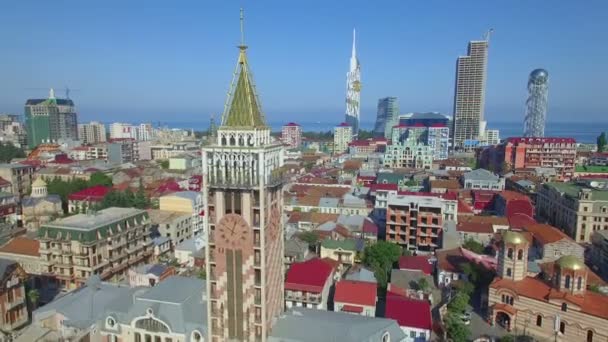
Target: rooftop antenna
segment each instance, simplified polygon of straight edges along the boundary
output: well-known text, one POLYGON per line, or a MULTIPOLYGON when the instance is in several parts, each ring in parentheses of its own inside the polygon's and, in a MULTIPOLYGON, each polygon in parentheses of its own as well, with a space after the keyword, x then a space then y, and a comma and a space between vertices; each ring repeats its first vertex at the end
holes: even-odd
POLYGON ((246 48, 244 37, 244 12, 243 8, 240 8, 240 23, 241 41, 241 45, 238 47, 242 48, 246 48))

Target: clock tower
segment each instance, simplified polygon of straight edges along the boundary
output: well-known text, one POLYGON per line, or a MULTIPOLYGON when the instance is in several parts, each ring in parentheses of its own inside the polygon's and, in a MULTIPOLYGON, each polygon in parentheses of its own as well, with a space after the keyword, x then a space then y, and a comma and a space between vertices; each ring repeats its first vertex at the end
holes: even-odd
POLYGON ((282 205, 283 171, 283 146, 270 136, 270 128, 266 123, 249 67, 243 36, 243 16, 241 10, 241 42, 237 64, 219 128, 211 144, 203 148, 203 190, 205 210, 204 223, 208 233, 208 247, 206 251, 209 341, 265 341, 274 321, 282 311, 284 290, 282 205))

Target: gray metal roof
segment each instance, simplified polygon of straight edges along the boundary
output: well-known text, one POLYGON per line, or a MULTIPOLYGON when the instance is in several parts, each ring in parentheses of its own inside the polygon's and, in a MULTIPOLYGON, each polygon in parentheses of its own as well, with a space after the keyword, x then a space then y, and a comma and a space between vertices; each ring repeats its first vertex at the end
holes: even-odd
POLYGON ((45 201, 53 203, 61 203, 61 199, 59 195, 51 194, 48 195, 44 197, 25 197, 22 202, 22 206, 27 207, 33 206, 37 206, 40 203, 45 201))
POLYGON ((480 180, 493 181, 497 181, 501 178, 499 176, 485 169, 477 169, 472 171, 471 171, 464 174, 465 181, 466 180, 480 180))
POLYGON ((98 211, 93 214, 79 214, 54 221, 45 225, 48 227, 59 228, 65 228, 85 230, 92 230, 115 222, 124 219, 146 212, 147 211, 133 208, 124 208, 112 207, 98 211))
POLYGON ((382 337, 386 332, 390 337, 390 341, 404 341, 406 336, 394 320, 356 315, 345 313, 303 308, 292 308, 280 316, 268 339, 269 342, 375 342, 382 341, 382 337))
POLYGON ((319 207, 324 207, 337 208, 337 207, 339 203, 339 199, 335 198, 323 197, 319 199, 319 207))
POLYGON ((354 267, 346 274, 345 279, 348 280, 359 281, 377 283, 374 272, 368 269, 363 267, 357 268, 354 267))
POLYGON ((5 272, 13 265, 17 263, 16 262, 12 260, 1 258, 0 259, 0 277, 4 276, 5 272))
POLYGON ((110 302, 119 297, 129 297, 134 293, 136 289, 105 282, 101 282, 98 276, 94 274, 87 282, 84 286, 57 298, 51 302, 39 308, 33 312, 33 321, 36 322, 58 313, 65 317, 63 321, 64 325, 82 329, 86 329, 95 323, 104 313, 110 302))
POLYGON ((365 216, 359 215, 346 215, 342 214, 337 218, 337 223, 341 224, 347 228, 351 231, 361 231, 365 218, 365 216))
POLYGON ((284 254, 287 255, 296 255, 301 253, 305 253, 308 249, 309 247, 308 243, 296 238, 292 239, 289 239, 285 241, 284 248, 284 254))
POLYGON ((105 321, 107 317, 113 317, 119 324, 131 324, 136 318, 150 315, 168 325, 173 333, 186 334, 185 342, 189 342, 192 333, 195 329, 205 336, 207 327, 207 305, 205 283, 202 279, 178 276, 172 276, 160 282, 155 287, 144 289, 139 289, 131 296, 117 299, 108 305, 105 315, 100 319, 99 326, 105 331, 105 321))

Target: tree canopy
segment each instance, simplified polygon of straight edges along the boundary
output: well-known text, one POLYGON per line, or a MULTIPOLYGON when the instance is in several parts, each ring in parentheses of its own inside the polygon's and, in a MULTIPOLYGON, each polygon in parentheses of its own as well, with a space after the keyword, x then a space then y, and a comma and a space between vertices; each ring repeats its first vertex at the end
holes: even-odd
POLYGON ((400 246, 386 241, 379 241, 376 243, 365 247, 363 260, 364 264, 371 267, 374 271, 378 283, 381 288, 386 288, 388 281, 388 275, 394 263, 397 262, 402 253, 402 250, 400 246))
POLYGON ((23 158, 26 156, 23 150, 22 149, 15 146, 10 142, 0 142, 0 161, 4 163, 9 163, 12 159, 17 158, 23 158))
POLYGON ((466 240, 462 246, 462 247, 475 253, 480 254, 484 253, 485 248, 482 244, 470 238, 466 240))
POLYGON ((111 186, 113 185, 111 177, 102 172, 96 172, 91 175, 89 182, 88 181, 89 186, 95 186, 99 185, 106 186, 111 186))

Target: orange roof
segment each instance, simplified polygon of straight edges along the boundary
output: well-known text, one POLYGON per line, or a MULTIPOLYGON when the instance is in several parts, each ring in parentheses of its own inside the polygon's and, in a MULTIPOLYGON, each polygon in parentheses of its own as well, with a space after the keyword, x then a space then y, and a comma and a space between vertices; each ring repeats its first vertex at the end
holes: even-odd
POLYGON ((517 311, 514 307, 511 306, 504 303, 497 303, 492 306, 492 308, 495 310, 501 310, 506 312, 512 315, 515 315, 517 311))
POLYGON ((527 277, 519 281, 514 281, 507 279, 497 278, 491 283, 490 287, 497 289, 506 288, 516 293, 521 296, 533 299, 540 301, 547 302, 551 299, 561 299, 579 306, 582 312, 591 315, 606 319, 608 319, 608 297, 591 291, 586 291, 584 295, 573 295, 565 292, 561 292, 553 288, 538 278, 527 277))
POLYGON ((522 227, 524 230, 533 234, 534 238, 544 245, 545 244, 551 243, 559 241, 563 239, 572 240, 571 238, 564 233, 558 229, 548 224, 539 224, 526 225, 522 227))
POLYGON ((494 232, 493 228, 491 223, 485 222, 469 222, 465 221, 463 222, 459 222, 457 226, 457 231, 461 232, 472 233, 482 233, 493 234, 494 232))
POLYGON ((461 271, 460 265, 464 263, 469 263, 468 259, 463 255, 460 248, 452 248, 454 249, 442 250, 436 250, 437 263, 437 267, 442 270, 455 273, 461 271))
POLYGON ((39 257, 39 241, 37 240, 24 237, 15 237, 7 243, 4 246, 0 247, 0 252, 7 253, 25 255, 39 257))
POLYGON ((343 165, 343 170, 350 171, 356 171, 360 169, 362 165, 362 161, 356 160, 347 160, 349 161, 345 161, 343 165))
POLYGON ((508 218, 504 217, 494 216, 458 216, 458 223, 485 223, 493 225, 499 225, 508 226, 509 224, 508 218))
POLYGON ((451 189, 455 190, 460 189, 460 185, 459 181, 451 179, 452 180, 434 180, 430 181, 430 185, 431 189, 443 188, 447 189, 451 189))

